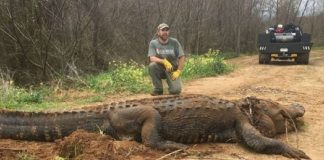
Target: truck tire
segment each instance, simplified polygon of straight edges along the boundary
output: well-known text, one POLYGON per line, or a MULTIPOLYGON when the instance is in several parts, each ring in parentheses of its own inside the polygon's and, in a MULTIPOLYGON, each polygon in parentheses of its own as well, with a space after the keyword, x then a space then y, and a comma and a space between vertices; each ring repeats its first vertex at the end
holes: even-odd
POLYGON ((298 64, 308 64, 309 62, 309 53, 300 53, 297 55, 296 62, 298 64))
POLYGON ((259 64, 269 64, 271 60, 271 54, 261 53, 259 53, 259 64))

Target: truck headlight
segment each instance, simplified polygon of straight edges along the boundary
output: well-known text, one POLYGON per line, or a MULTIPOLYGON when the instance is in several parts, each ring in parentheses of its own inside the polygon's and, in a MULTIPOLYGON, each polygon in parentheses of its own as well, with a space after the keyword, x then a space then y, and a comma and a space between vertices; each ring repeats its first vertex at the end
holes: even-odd
POLYGON ((266 46, 259 46, 259 50, 261 51, 265 51, 266 50, 266 46))
POLYGON ((303 50, 310 50, 310 46, 303 46, 303 50))

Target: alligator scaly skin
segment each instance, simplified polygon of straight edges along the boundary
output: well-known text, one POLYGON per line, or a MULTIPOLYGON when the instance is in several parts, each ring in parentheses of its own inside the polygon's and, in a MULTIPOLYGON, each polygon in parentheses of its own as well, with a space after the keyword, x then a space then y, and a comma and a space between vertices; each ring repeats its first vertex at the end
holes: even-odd
MULTIPOLYGON (((303 152, 276 140, 265 137, 253 126, 244 111, 244 106, 257 106, 262 103, 257 99, 236 101, 229 101, 201 95, 187 95, 183 96, 171 96, 148 99, 133 100, 122 102, 106 104, 83 108, 82 111, 75 111, 59 113, 34 113, 3 111, 0 112, 0 138, 6 138, 32 140, 44 140, 49 141, 66 136, 77 129, 84 129, 88 131, 96 131, 101 130, 119 140, 120 135, 129 134, 133 136, 141 137, 142 142, 148 146, 160 149, 176 149, 185 147, 184 145, 175 142, 188 143, 194 143, 224 141, 239 141, 256 151, 264 153, 282 154, 286 156, 291 156, 295 158, 308 158, 303 152)), ((254 110, 261 115, 268 116, 268 111, 264 113, 264 109, 254 110)), ((271 122, 271 117, 277 114, 269 115, 271 122)), ((275 127, 268 127, 273 129, 275 127)))

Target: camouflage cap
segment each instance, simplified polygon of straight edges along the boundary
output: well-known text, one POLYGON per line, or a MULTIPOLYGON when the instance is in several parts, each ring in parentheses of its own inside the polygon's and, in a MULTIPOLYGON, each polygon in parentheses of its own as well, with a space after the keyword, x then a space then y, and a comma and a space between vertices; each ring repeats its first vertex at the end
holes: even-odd
POLYGON ((164 28, 169 28, 169 27, 166 23, 162 23, 158 25, 157 29, 160 30, 164 28))

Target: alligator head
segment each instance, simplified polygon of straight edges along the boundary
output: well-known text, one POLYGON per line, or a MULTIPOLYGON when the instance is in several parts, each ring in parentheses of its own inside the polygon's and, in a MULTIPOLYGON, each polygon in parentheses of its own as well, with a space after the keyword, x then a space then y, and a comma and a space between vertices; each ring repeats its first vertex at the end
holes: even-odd
POLYGON ((299 124, 299 117, 302 117, 304 115, 305 111, 304 107, 300 104, 294 103, 288 106, 285 106, 273 101, 261 99, 254 97, 247 97, 243 99, 242 108, 244 112, 249 118, 251 123, 264 135, 268 137, 273 137, 277 134, 286 132, 287 131, 292 131, 297 129, 297 124, 299 124))

